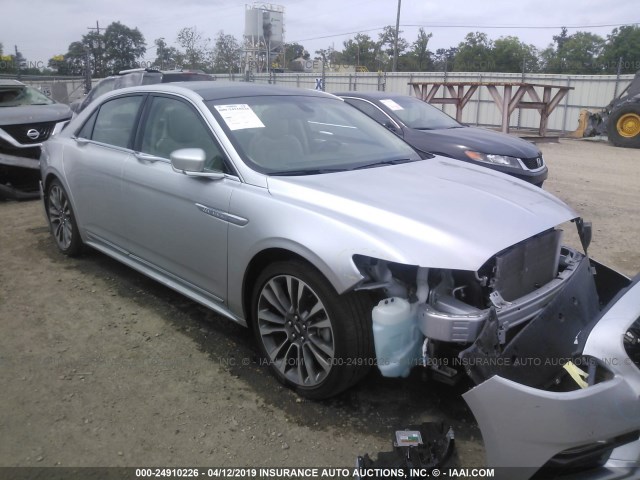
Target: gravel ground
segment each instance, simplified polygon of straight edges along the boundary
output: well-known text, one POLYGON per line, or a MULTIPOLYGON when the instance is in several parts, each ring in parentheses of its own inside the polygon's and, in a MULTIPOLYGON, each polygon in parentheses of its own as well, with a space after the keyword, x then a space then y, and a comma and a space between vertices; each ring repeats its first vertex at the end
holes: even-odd
MULTIPOLYGON (((317 466, 352 467, 357 454, 389 450, 394 429, 423 421, 442 420, 454 427, 460 466, 480 466, 483 462, 483 450, 478 428, 460 395, 464 388, 423 382, 419 371, 406 380, 385 380, 373 371, 359 386, 329 401, 310 402, 281 387, 257 362, 255 346, 247 331, 93 250, 74 260, 59 254, 50 238, 39 202, 0 202, 0 330, 0 466, 317 466)), ((544 187, 570 204, 595 225, 591 255, 631 276, 640 270, 640 151, 614 148, 604 143, 566 140, 541 145, 551 173, 544 187)), ((572 226, 567 227, 567 241, 578 244, 572 226)))

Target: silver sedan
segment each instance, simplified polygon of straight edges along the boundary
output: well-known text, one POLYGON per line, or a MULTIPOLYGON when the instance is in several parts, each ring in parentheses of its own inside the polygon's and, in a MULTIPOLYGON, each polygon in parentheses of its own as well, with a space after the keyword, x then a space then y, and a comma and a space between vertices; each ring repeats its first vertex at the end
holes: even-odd
POLYGON ((374 367, 388 377, 407 377, 412 368, 427 368, 433 379, 452 383, 466 376, 478 385, 464 395, 482 427, 489 464, 539 467, 544 464, 600 466, 604 457, 619 466, 638 465, 639 401, 640 289, 637 284, 587 257, 591 226, 557 198, 518 179, 471 164, 418 152, 378 123, 330 94, 264 85, 196 82, 128 88, 107 94, 86 108, 65 130, 44 145, 41 160, 43 198, 52 234, 62 253, 76 255, 89 245, 254 331, 260 349, 276 378, 309 398, 324 398, 349 388, 374 367), (577 225, 584 252, 562 245, 560 225, 571 220, 577 225))

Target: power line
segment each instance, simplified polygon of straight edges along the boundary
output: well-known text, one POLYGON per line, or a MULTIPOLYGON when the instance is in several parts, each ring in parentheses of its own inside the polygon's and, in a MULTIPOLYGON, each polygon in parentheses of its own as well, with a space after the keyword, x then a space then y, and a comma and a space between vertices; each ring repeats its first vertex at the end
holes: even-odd
POLYGON ((580 25, 565 25, 543 26, 513 25, 475 25, 453 24, 412 24, 400 25, 403 27, 417 27, 440 28, 485 28, 498 29, 507 28, 530 29, 549 29, 572 28, 570 29, 579 28, 592 28, 615 27, 630 25, 638 25, 640 22, 625 22, 627 23, 615 24, 602 24, 580 25))
MULTIPOLYGON (((477 25, 455 24, 403 24, 399 27, 419 27, 432 29, 441 28, 463 28, 486 29, 536 29, 587 28, 592 28, 617 27, 640 24, 640 21, 636 22, 632 22, 613 24, 572 25, 537 26, 517 25, 477 25)), ((345 32, 335 34, 312 37, 295 40, 291 42, 299 42, 317 40, 361 33, 365 33, 383 30, 386 27, 374 27, 376 28, 363 29, 355 31, 345 32)))

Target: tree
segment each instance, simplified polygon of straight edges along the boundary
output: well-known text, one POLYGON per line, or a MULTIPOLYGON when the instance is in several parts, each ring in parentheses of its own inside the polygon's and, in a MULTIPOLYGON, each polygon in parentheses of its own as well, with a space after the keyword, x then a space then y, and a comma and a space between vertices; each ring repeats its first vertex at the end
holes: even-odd
POLYGON ((604 46, 605 40, 601 37, 592 33, 579 31, 571 35, 567 35, 566 28, 563 28, 561 34, 553 37, 555 46, 552 44, 540 54, 543 70, 547 73, 582 74, 594 74, 604 72, 599 58, 604 46))
POLYGON ((355 35, 353 39, 350 39, 343 42, 344 48, 341 57, 341 61, 346 64, 350 64, 358 66, 363 66, 371 71, 375 71, 376 62, 377 44, 366 34, 359 34, 361 33, 355 35))
POLYGON ((302 58, 306 60, 310 59, 310 55, 308 51, 301 45, 297 43, 286 43, 285 46, 285 57, 287 61, 293 60, 298 58, 302 58))
MULTIPOLYGON (((377 70, 386 70, 394 54, 394 45, 396 32, 394 26, 385 26, 382 32, 378 36, 378 41, 375 47, 375 55, 377 66, 377 70)), ((403 31, 398 31, 398 56, 400 57, 409 47, 408 41, 400 36, 403 31)))
POLYGON ((56 55, 48 60, 48 67, 56 71, 59 75, 80 76, 83 74, 85 66, 85 59, 86 53, 84 45, 80 42, 72 42, 69 46, 67 53, 56 55))
POLYGON ((420 27, 416 41, 415 40, 411 46, 410 59, 411 57, 412 65, 417 71, 425 71, 433 67, 432 53, 428 49, 428 45, 429 41, 432 37, 432 33, 427 34, 424 29, 420 27))
MULTIPOLYGON (((82 50, 81 55, 84 59, 85 51, 89 50, 90 65, 92 69, 92 75, 96 77, 103 77, 108 75, 109 73, 106 68, 104 53, 104 36, 92 31, 92 32, 82 36, 81 42, 74 42, 70 45, 68 53, 71 53, 71 46, 75 43, 80 43, 82 50)), ((77 45, 74 45, 75 49, 72 55, 78 55, 78 50, 77 45)))
POLYGON ((179 44, 184 50, 184 66, 195 69, 207 69, 210 64, 210 38, 203 38, 202 34, 195 27, 186 27, 180 30, 177 36, 177 40, 179 44))
POLYGON ((112 22, 106 29, 103 37, 105 54, 106 69, 112 73, 115 73, 123 69, 136 68, 139 64, 138 60, 142 58, 146 51, 144 36, 136 27, 132 29, 119 22, 112 22))
POLYGON ((640 69, 640 63, 638 56, 640 49, 640 27, 636 25, 628 25, 618 28, 614 28, 611 33, 607 38, 601 57, 605 72, 610 73, 617 73, 619 61, 621 69, 620 72, 624 74, 634 73, 640 69))
POLYGON ((154 44, 156 45, 156 58, 152 65, 157 68, 162 70, 167 69, 175 69, 178 65, 182 65, 184 57, 184 55, 174 47, 169 47, 163 37, 154 40, 154 44))
POLYGON ((297 43, 285 43, 283 51, 274 58, 272 58, 272 65, 278 68, 286 69, 287 68, 298 71, 302 71, 302 65, 298 62, 290 63, 298 58, 302 58, 305 60, 310 60, 310 53, 301 45, 297 43))
POLYGON ((528 45, 520 41, 518 37, 510 36, 502 37, 494 41, 491 55, 494 66, 493 71, 513 73, 522 71, 529 72, 537 71, 538 67, 538 50, 532 45, 528 45))
POLYGON ((48 66, 57 69, 58 73, 66 75, 80 75, 84 73, 87 53, 89 58, 89 67, 93 77, 103 77, 123 69, 134 68, 139 65, 138 61, 146 51, 144 38, 141 32, 136 28, 131 29, 119 22, 113 22, 104 30, 104 34, 98 34, 95 30, 82 36, 81 40, 73 42, 69 45, 67 52, 61 57, 57 55, 49 60, 48 66))
POLYGON ((242 57, 242 49, 239 43, 233 35, 225 35, 224 31, 220 31, 216 38, 213 56, 213 61, 214 71, 217 72, 224 73, 223 72, 231 74, 234 70, 240 72, 242 57))
POLYGON ((458 52, 458 47, 452 47, 448 49, 442 49, 444 48, 437 49, 433 57, 433 66, 435 71, 451 71, 453 66, 454 60, 458 52))
POLYGON ((465 40, 458 45, 458 50, 454 59, 454 71, 485 72, 492 71, 495 67, 492 57, 492 42, 485 33, 477 32, 471 32, 466 35, 465 40))

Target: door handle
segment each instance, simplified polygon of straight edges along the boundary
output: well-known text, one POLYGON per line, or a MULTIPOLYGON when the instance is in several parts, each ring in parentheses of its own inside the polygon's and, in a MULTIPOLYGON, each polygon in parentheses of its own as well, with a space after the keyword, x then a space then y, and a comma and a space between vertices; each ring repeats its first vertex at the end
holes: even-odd
POLYGON ((162 161, 166 161, 163 158, 156 156, 140 152, 135 152, 134 155, 137 159, 141 161, 151 162, 162 161))

